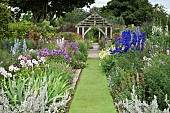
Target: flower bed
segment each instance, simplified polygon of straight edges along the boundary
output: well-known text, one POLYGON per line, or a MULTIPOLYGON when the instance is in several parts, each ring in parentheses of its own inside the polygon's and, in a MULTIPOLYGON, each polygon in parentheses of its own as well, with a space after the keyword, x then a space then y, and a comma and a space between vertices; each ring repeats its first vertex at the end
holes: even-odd
POLYGON ((168 101, 170 99, 169 86, 169 78, 170 58, 169 54, 164 51, 169 49, 168 43, 165 49, 165 45, 161 45, 159 41, 155 42, 157 40, 149 39, 146 41, 145 35, 140 35, 139 31, 132 34, 128 31, 124 31, 121 36, 122 38, 115 39, 115 45, 102 51, 99 56, 101 56, 102 62, 101 64, 106 75, 108 79, 109 89, 110 87, 111 94, 117 107, 119 112, 155 112, 159 112, 163 111, 168 112, 170 107, 168 101), (135 91, 131 92, 133 85, 135 91), (159 46, 155 48, 155 44, 159 44, 159 46), (164 100, 166 94, 166 102, 164 100), (144 46, 146 42, 146 47, 144 46), (164 47, 164 49, 160 48, 164 47), (110 52, 110 54, 107 53, 110 52))
MULTIPOLYGON (((0 78, 1 82, 0 97, 0 112, 14 113, 25 112, 66 112, 67 106, 67 102, 69 101, 72 90, 71 85, 72 80, 72 76, 74 72, 74 69, 80 68, 84 68, 86 64, 85 63, 87 59, 87 46, 83 40, 74 40, 74 42, 70 42, 65 40, 61 46, 57 46, 54 39, 49 39, 47 44, 45 44, 37 50, 32 50, 34 49, 29 50, 27 44, 26 45, 27 40, 22 41, 20 40, 16 40, 13 47, 10 52, 8 49, 0 49, 0 51, 6 53, 1 57, 2 59, 0 66, 0 78), (3 57, 8 55, 9 59, 7 64, 5 61, 5 57, 3 57)), ((7 43, 11 45, 13 43, 7 43)), ((42 41, 37 41, 40 43, 42 41)), ((5 46, 5 48, 9 46, 5 46)))

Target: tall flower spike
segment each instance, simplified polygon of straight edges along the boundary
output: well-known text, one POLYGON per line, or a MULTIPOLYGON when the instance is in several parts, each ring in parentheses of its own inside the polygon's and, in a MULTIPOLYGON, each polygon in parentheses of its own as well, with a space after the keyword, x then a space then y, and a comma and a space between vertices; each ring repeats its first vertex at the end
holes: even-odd
POLYGON ((23 44, 23 48, 22 48, 24 53, 26 54, 27 52, 27 47, 25 39, 24 40, 23 44))

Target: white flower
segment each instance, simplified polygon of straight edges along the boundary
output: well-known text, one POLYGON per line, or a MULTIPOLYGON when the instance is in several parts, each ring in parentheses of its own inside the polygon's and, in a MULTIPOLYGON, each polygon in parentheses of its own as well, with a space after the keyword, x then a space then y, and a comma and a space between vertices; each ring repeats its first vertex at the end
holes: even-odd
POLYGON ((31 53, 35 51, 32 49, 29 50, 30 54, 31 53))
POLYGON ((39 61, 40 62, 42 62, 44 64, 46 62, 45 57, 41 57, 39 61))
POLYGON ((11 73, 7 73, 7 76, 12 77, 12 74, 11 73))
POLYGON ((20 70, 20 67, 19 69, 16 65, 13 69, 14 72, 16 72, 20 70))
POLYGON ((32 61, 33 64, 38 65, 38 60, 37 62, 34 58, 32 61))
POLYGON ((33 62, 32 64, 31 60, 27 60, 27 63, 25 63, 29 66, 33 67, 33 62))
POLYGON ((49 68, 49 64, 46 64, 45 67, 49 68))
POLYGON ((170 50, 166 50, 167 55, 170 55, 170 50))
POLYGON ((148 61, 153 60, 151 58, 147 58, 148 61))
POLYGON ((9 71, 11 71, 11 73, 14 69, 14 66, 12 65, 10 66, 9 67, 9 71))
POLYGON ((26 67, 26 64, 24 60, 21 60, 20 63, 22 67, 26 67))
POLYGON ((144 55, 143 60, 147 60, 147 57, 145 56, 144 55))

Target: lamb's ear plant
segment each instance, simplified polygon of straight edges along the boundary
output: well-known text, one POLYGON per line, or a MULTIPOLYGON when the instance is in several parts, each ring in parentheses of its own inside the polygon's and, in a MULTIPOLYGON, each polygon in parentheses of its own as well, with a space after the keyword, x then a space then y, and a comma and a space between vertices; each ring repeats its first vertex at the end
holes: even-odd
POLYGON ((25 85, 28 80, 28 78, 26 79, 24 79, 20 77, 16 79, 14 77, 12 81, 11 78, 4 78, 3 85, 5 90, 5 94, 6 93, 8 98, 10 99, 10 103, 12 103, 15 107, 17 103, 18 104, 22 102, 24 98, 24 94, 26 90, 25 85))
POLYGON ((64 96, 65 93, 70 91, 71 89, 70 84, 69 86, 70 80, 71 80, 69 76, 71 75, 66 75, 69 73, 61 72, 56 72, 53 68, 51 69, 47 69, 49 70, 42 71, 39 73, 34 73, 32 77, 31 78, 31 92, 34 92, 36 90, 39 92, 42 86, 43 88, 44 86, 44 85, 48 85, 48 90, 47 88, 48 94, 48 104, 52 103, 54 100, 57 101, 61 100, 64 96), (42 82, 40 81, 44 81, 46 83, 42 84, 42 82), (67 78, 64 76, 68 76, 67 78))
POLYGON ((135 93, 135 89, 134 85, 132 91, 131 95, 131 99, 127 99, 126 97, 126 100, 120 101, 116 103, 115 104, 117 108, 119 113, 123 113, 121 112, 126 113, 169 113, 170 107, 169 100, 167 100, 167 95, 165 95, 165 100, 164 100, 167 106, 167 108, 166 108, 162 111, 160 110, 158 105, 160 105, 157 102, 157 98, 154 94, 154 98, 150 104, 146 103, 145 101, 141 101, 135 93))

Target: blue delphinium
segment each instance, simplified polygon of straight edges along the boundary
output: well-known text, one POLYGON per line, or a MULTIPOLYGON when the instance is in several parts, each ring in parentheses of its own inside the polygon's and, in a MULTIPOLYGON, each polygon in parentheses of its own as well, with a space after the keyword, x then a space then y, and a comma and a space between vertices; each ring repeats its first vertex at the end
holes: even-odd
POLYGON ((145 43, 146 39, 146 35, 147 34, 143 33, 141 35, 140 30, 138 26, 133 34, 133 38, 131 33, 130 30, 126 31, 123 31, 122 34, 122 38, 116 38, 115 36, 115 45, 116 49, 114 50, 110 50, 110 54, 115 54, 117 52, 121 52, 119 53, 126 52, 130 49, 132 50, 136 49, 137 50, 142 50, 140 51, 144 50, 145 43), (124 48, 123 50, 121 49, 124 48))
POLYGON ((151 54, 151 50, 149 48, 148 53, 149 54, 151 54))

